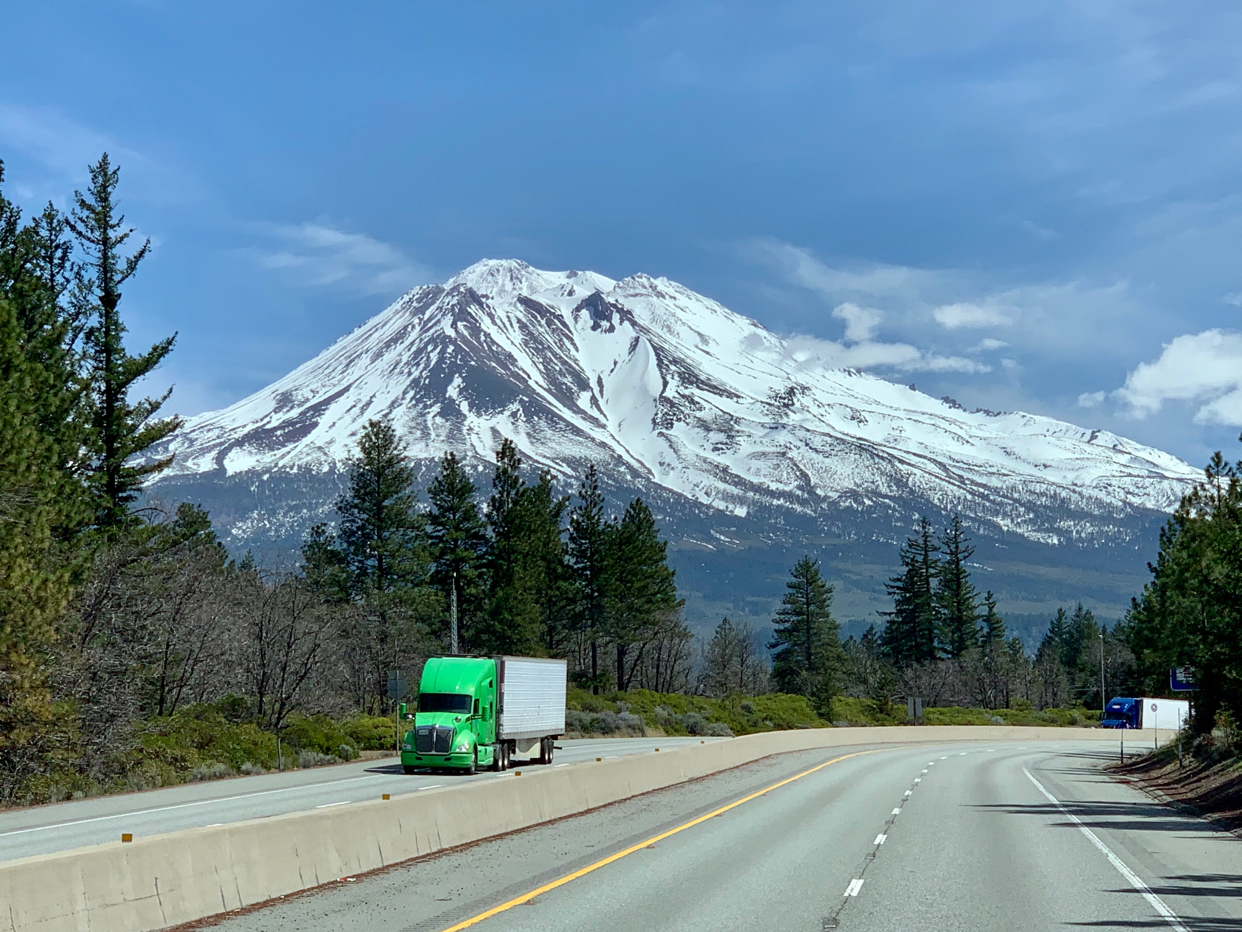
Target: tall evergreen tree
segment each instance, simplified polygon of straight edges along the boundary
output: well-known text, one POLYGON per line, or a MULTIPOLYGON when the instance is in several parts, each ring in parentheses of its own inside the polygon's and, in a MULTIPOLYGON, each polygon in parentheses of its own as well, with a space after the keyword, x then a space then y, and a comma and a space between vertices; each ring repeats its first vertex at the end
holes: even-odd
POLYGON ((531 583, 534 587, 541 622, 543 651, 553 656, 562 655, 570 632, 573 597, 572 584, 567 563, 567 550, 564 521, 569 497, 555 494, 551 474, 544 469, 535 484, 526 487, 526 529, 524 533, 531 583))
POLYGON ((481 630, 479 647, 493 652, 536 653, 541 651, 543 631, 540 564, 532 557, 532 528, 538 518, 531 489, 521 477, 522 462, 512 441, 505 437, 497 454, 493 477, 493 491, 488 503, 487 518, 490 534, 487 564, 489 589, 487 615, 481 630))
POLYGON ((442 458, 440 471, 427 488, 430 505, 427 522, 432 558, 431 582, 441 591, 446 606, 450 605, 455 586, 458 606, 459 626, 463 641, 468 640, 468 635, 479 623, 483 608, 482 566, 487 547, 486 523, 480 513, 475 496, 476 489, 454 452, 449 452, 442 458))
POLYGON ((146 479, 170 466, 171 457, 141 464, 133 459, 173 432, 181 423, 177 416, 161 419, 155 417, 171 393, 171 388, 160 397, 130 401, 130 393, 136 382, 151 372, 170 353, 177 335, 161 340, 144 353, 133 357, 125 349, 123 338, 126 329, 118 312, 122 285, 132 277, 150 249, 149 239, 127 256, 123 249, 134 231, 126 228, 115 197, 119 174, 106 153, 90 169, 91 182, 86 193, 74 191, 74 208, 67 222, 86 258, 80 274, 78 295, 92 323, 83 334, 90 391, 91 427, 87 445, 92 458, 91 473, 98 500, 96 524, 105 529, 117 529, 131 520, 129 509, 146 479))
POLYGON ((935 587, 940 565, 939 550, 929 520, 921 518, 916 537, 909 537, 899 553, 903 572, 886 583, 886 591, 894 601, 894 610, 878 613, 887 620, 881 640, 885 653, 895 666, 902 667, 934 660, 937 655, 936 645, 939 622, 939 611, 935 587))
POLYGON ((338 500, 337 511, 340 517, 337 539, 349 575, 351 591, 364 598, 377 593, 409 593, 425 584, 428 565, 424 518, 416 510, 417 494, 413 486, 413 471, 392 426, 384 421, 370 420, 364 428, 358 442, 358 454, 351 460, 349 490, 338 500))
POLYGON ((579 502, 569 511, 568 560, 574 587, 574 627, 589 646, 590 658, 590 682, 593 692, 598 693, 601 684, 599 662, 599 645, 607 630, 608 595, 611 587, 611 568, 608 561, 611 535, 616 527, 604 517, 604 499, 594 464, 589 467, 578 489, 579 502))
POLYGON ((642 641, 657 628, 662 618, 679 610, 683 603, 677 596, 673 571, 667 564, 667 543, 660 539, 653 515, 640 497, 630 503, 611 537, 611 553, 607 561, 611 569, 607 598, 607 634, 616 650, 616 684, 618 689, 628 690, 634 665, 627 665, 627 653, 633 643, 642 641))
POLYGON ((997 612, 997 602, 993 593, 990 589, 984 596, 985 613, 982 624, 982 640, 985 645, 1003 644, 1006 638, 1006 628, 1004 620, 997 612))
POLYGON ((49 755, 65 744, 66 713, 56 708, 46 674, 61 615, 71 595, 75 567, 82 563, 63 543, 64 531, 77 523, 78 486, 68 466, 76 448, 66 422, 75 389, 75 374, 64 350, 66 340, 55 294, 39 276, 37 228, 22 224, 20 212, 0 191, 0 803, 10 802, 30 777, 45 770, 49 755))
POLYGON ((57 617, 69 599, 71 579, 53 534, 62 520, 62 478, 57 469, 57 445, 40 431, 39 395, 33 389, 38 380, 25 356, 22 331, 11 303, 0 294, 0 580, 0 801, 10 800, 24 781, 42 768, 55 743, 58 719, 44 673, 56 632, 57 617))
POLYGON ((786 584, 786 592, 773 624, 773 637, 768 647, 774 651, 772 677, 778 691, 804 695, 811 698, 820 715, 829 716, 832 698, 838 693, 838 681, 845 659, 839 635, 839 626, 831 614, 832 586, 823 581, 817 562, 806 555, 796 563, 786 584))
POLYGON ((949 526, 940 539, 941 560, 937 569, 935 594, 940 648, 943 654, 951 658, 957 658, 979 642, 979 629, 978 594, 970 579, 966 564, 975 552, 966 536, 959 516, 954 515, 949 526))
MULTIPOLYGON (((1101 630, 1092 611, 1079 602, 1065 624, 1062 647, 1062 661, 1067 670, 1076 675, 1085 672, 1088 677, 1095 676, 1098 672, 1091 662, 1091 656, 1101 630)), ((1094 657, 1098 661, 1098 653, 1094 657)))

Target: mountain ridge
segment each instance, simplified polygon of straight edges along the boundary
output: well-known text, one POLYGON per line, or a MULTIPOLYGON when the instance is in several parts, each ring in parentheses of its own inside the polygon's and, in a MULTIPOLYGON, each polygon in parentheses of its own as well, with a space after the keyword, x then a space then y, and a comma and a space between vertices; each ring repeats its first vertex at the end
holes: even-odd
POLYGON ((640 274, 617 280, 591 272, 545 272, 516 260, 483 260, 440 284, 416 287, 288 375, 225 409, 192 417, 155 455, 175 455, 173 466, 151 489, 155 498, 187 498, 208 503, 221 534, 234 550, 293 551, 307 527, 330 516, 359 432, 369 418, 389 419, 403 438, 424 484, 447 449, 462 455, 485 489, 487 470, 502 437, 512 438, 530 469, 548 468, 572 489, 587 463, 595 463, 617 494, 650 499, 669 539, 680 576, 703 589, 701 613, 753 617, 748 589, 779 595, 780 566, 791 551, 837 553, 838 601, 862 620, 883 604, 882 582, 896 560, 896 547, 918 515, 962 515, 981 548, 981 561, 1007 567, 992 587, 1029 615, 1053 598, 1083 598, 1100 610, 1118 615, 1142 581, 1143 560, 1167 514, 1201 473, 1173 456, 1104 431, 1019 412, 965 411, 961 405, 853 369, 828 367, 796 343, 672 281, 640 274), (710 593, 732 591, 733 608, 710 593), (1082 577, 1084 559, 1097 569, 1082 577))
POLYGON ((1072 528, 1054 517, 1059 506, 1105 518, 1143 510, 1169 511, 1198 472, 1170 455, 1111 434, 1021 412, 965 411, 959 404, 850 369, 817 368, 793 357, 787 342, 755 322, 668 280, 638 274, 618 281, 590 272, 543 272, 515 260, 483 260, 440 285, 419 286, 278 382, 225 409, 193 417, 159 453, 176 456, 169 475, 336 468, 346 461, 361 425, 370 417, 390 418, 410 444, 413 458, 437 457, 449 448, 487 460, 502 436, 511 436, 527 461, 567 477, 583 459, 613 461, 613 467, 731 515, 743 516, 757 504, 775 505, 813 516, 827 503, 861 509, 923 499, 1048 544, 1110 533, 1088 522, 1072 528))

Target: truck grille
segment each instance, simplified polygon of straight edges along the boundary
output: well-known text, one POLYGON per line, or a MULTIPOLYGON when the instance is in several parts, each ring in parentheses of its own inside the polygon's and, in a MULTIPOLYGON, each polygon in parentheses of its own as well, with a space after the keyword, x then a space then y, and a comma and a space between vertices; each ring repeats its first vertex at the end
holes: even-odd
POLYGON ((451 750, 453 731, 451 727, 421 726, 415 729, 415 749, 417 753, 428 754, 448 754, 451 750))

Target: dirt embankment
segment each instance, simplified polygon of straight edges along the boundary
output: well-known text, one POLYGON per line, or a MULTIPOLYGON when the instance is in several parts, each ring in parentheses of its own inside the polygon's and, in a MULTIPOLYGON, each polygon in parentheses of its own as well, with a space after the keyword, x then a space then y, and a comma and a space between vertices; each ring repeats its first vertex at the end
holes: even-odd
POLYGON ((1170 802, 1188 809, 1237 834, 1242 835, 1242 760, 1232 759, 1224 762, 1210 763, 1193 759, 1187 756, 1180 765, 1175 755, 1166 750, 1158 754, 1150 754, 1108 767, 1109 771, 1119 778, 1133 783, 1162 801, 1170 802))

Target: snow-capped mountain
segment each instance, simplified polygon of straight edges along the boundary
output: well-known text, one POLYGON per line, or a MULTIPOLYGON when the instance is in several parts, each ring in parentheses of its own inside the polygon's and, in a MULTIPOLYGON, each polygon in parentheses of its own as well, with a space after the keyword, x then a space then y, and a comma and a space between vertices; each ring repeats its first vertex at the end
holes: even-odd
MULTIPOLYGON (((515 260, 484 260, 441 284, 416 288, 289 375, 227 409, 191 418, 166 446, 176 460, 163 482, 209 476, 239 482, 282 474, 304 477, 339 474, 368 418, 386 418, 396 425, 416 459, 434 460, 450 449, 489 462, 502 437, 512 437, 526 461, 569 477, 593 460, 615 483, 736 520, 759 514, 840 523, 850 516, 886 516, 903 528, 915 511, 960 512, 977 527, 1046 543, 1120 542, 1136 517, 1169 511, 1200 473, 1175 457, 1109 433, 1023 413, 968 412, 956 404, 857 371, 825 368, 764 327, 672 281, 638 274, 617 282, 592 272, 545 272, 515 260)), ((259 508, 231 516, 235 535, 255 534, 263 520, 259 508)))

